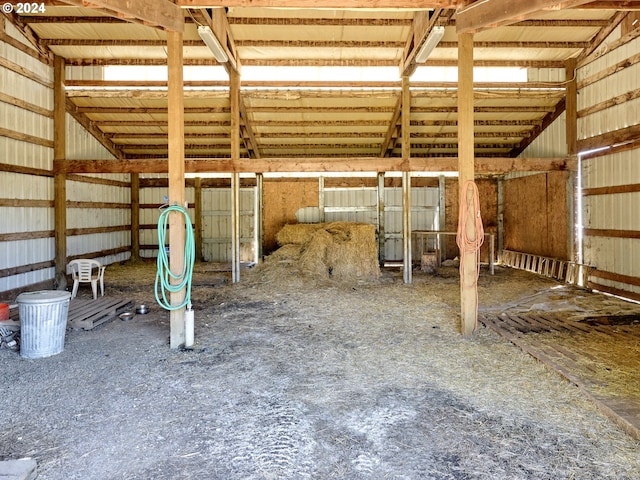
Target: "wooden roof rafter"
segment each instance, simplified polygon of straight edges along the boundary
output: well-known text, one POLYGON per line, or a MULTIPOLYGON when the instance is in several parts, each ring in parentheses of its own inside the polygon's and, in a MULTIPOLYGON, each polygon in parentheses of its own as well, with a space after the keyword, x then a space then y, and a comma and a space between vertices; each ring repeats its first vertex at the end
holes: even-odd
POLYGON ((590 0, 512 0, 508 2, 501 0, 477 0, 459 8, 456 13, 456 33, 474 33, 491 28, 514 24, 528 19, 545 10, 559 10, 581 6, 590 2, 590 0))
POLYGON ((128 22, 137 23, 166 30, 180 32, 184 32, 184 16, 181 8, 174 3, 168 0, 140 0, 133 2, 126 0, 60 0, 62 3, 75 6, 88 8, 102 12, 109 16, 122 19, 128 22))
POLYGON ((177 0, 177 4, 182 7, 189 8, 224 7, 261 7, 294 8, 339 9, 369 9, 373 8, 384 9, 409 9, 413 10, 420 9, 449 8, 455 8, 459 1, 457 0, 377 0, 373 2, 370 0, 177 0))
POLYGON ((230 17, 228 22, 232 25, 278 26, 288 27, 295 26, 312 26, 316 27, 323 26, 362 27, 366 28, 377 27, 411 27, 412 19, 394 18, 332 18, 328 17, 320 18, 264 17, 230 17))
POLYGON ((449 10, 438 9, 432 12, 419 11, 414 14, 414 18, 412 24, 412 29, 407 40, 400 66, 400 76, 411 76, 414 72, 417 66, 415 59, 417 53, 426 40, 429 34, 435 26, 446 26, 453 12, 449 10))
POLYGON ((245 145, 246 150, 249 152, 249 156, 253 158, 261 158, 261 154, 252 123, 248 114, 245 103, 241 94, 240 99, 240 127, 242 139, 245 145))
POLYGON ((578 65, 585 59, 599 48, 610 34, 617 28, 619 24, 623 22, 628 13, 624 11, 620 11, 616 13, 607 26, 603 27, 592 39, 589 47, 585 48, 578 57, 578 65))
POLYGON ((390 156, 392 151, 393 151, 400 136, 400 118, 402 110, 402 96, 398 95, 397 101, 383 141, 380 150, 379 156, 382 157, 390 156))
POLYGON ((4 26, 5 17, 9 19, 14 26, 25 38, 32 45, 35 50, 33 56, 39 59, 44 63, 51 65, 53 64, 53 55, 35 31, 24 21, 25 17, 18 15, 14 12, 10 13, 3 13, 4 17, 0 17, 3 24, 0 30, 0 39, 20 50, 26 51, 29 47, 23 44, 12 37, 6 34, 4 26))
POLYGON ((214 35, 227 55, 228 59, 223 65, 230 75, 231 70, 239 73, 241 69, 241 65, 240 58, 237 51, 235 40, 232 35, 228 19, 224 8, 218 8, 210 9, 200 8, 198 9, 188 10, 189 15, 198 26, 204 25, 209 26, 214 35))

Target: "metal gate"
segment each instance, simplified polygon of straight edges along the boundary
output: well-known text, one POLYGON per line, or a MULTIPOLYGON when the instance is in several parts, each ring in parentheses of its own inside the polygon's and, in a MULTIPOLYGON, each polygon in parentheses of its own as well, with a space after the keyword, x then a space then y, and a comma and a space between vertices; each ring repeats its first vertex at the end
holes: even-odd
MULTIPOLYGON (((324 213, 326 222, 338 221, 361 222, 377 225, 377 187, 363 187, 361 188, 326 188, 324 192, 324 213)), ((384 201, 385 261, 402 261, 403 257, 402 226, 402 187, 384 187, 384 201)), ((411 192, 411 220, 412 230, 438 230, 439 214, 439 189, 432 187, 412 187, 411 192)))

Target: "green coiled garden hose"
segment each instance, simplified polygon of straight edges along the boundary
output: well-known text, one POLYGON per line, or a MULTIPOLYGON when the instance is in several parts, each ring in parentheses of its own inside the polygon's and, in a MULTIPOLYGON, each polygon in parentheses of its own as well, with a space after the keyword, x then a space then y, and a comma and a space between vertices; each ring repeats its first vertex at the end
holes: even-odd
POLYGON ((161 213, 158 222, 158 243, 159 249, 157 259, 157 270, 155 282, 155 295, 157 303, 166 310, 178 310, 191 304, 191 289, 193 269, 195 258, 195 247, 192 223, 187 210, 177 205, 173 205, 164 209, 161 213), (165 247, 165 243, 169 216, 171 212, 178 212, 183 214, 185 218, 186 232, 183 269, 180 274, 174 274, 170 268, 168 251, 165 247), (174 293, 181 291, 182 289, 186 289, 185 299, 179 305, 171 305, 170 301, 167 297, 167 292, 174 293))

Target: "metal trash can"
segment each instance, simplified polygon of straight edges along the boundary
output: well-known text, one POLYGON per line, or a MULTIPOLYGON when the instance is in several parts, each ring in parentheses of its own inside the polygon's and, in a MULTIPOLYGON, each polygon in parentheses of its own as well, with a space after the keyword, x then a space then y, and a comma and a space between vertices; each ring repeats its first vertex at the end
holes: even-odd
POLYGON ((21 327, 20 356, 27 358, 39 358, 51 356, 60 353, 64 350, 64 342, 66 331, 69 303, 71 295, 69 292, 53 290, 55 291, 39 291, 22 293, 17 298, 21 327))

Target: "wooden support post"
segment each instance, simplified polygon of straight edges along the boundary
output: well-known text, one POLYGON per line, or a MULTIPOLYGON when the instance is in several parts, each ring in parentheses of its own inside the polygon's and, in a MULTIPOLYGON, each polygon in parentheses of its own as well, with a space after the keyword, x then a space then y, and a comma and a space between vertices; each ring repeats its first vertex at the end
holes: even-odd
MULTIPOLYGON (((54 177, 54 219, 55 241, 55 272, 56 278, 62 275, 66 275, 67 256, 66 217, 66 173, 57 173, 54 177)), ((57 56, 54 59, 54 157, 55 161, 64 161, 66 157, 66 106, 65 83, 65 63, 64 58, 57 56)))
MULTIPOLYGON (((565 75, 567 83, 565 87, 566 107, 566 132, 567 152, 569 157, 577 159, 578 155, 577 138, 577 62, 576 58, 570 58, 565 63, 565 75)), ((575 261, 582 262, 581 253, 582 249, 579 236, 576 234, 577 216, 576 205, 578 204, 577 197, 581 192, 577 192, 578 180, 577 176, 580 174, 579 168, 575 171, 570 171, 567 180, 566 192, 567 198, 567 256, 570 260, 575 261)))
POLYGON ((380 267, 384 267, 385 259, 385 191, 385 176, 384 172, 379 172, 377 176, 377 216, 378 238, 378 258, 380 267))
POLYGON ((202 231, 203 227, 202 222, 202 177, 196 177, 194 187, 194 201, 195 205, 194 214, 195 218, 194 219, 195 226, 194 230, 195 258, 198 261, 203 261, 203 235, 202 231))
POLYGON ((138 173, 132 173, 130 174, 131 218, 131 255, 130 260, 136 262, 140 260, 140 198, 139 175, 138 173))
MULTIPOLYGON (((169 205, 177 205, 185 208, 184 149, 184 106, 183 63, 183 36, 182 32, 167 31, 168 79, 168 157, 169 205)), ((186 233, 184 217, 178 212, 172 212, 169 216, 169 242, 170 252, 169 261, 171 272, 176 275, 183 271, 186 233)), ((170 311, 170 346, 173 350, 185 344, 185 324, 184 317, 185 307, 170 311)), ((184 289, 178 292, 170 292, 170 305, 178 305, 184 301, 186 294, 184 289)))
MULTIPOLYGON (((232 283, 240 282, 240 178, 238 172, 233 172, 231 184, 231 201, 232 210, 231 214, 232 224, 231 228, 232 242, 232 283)), ((232 163, 237 162, 240 158, 240 143, 241 139, 240 124, 240 77, 239 72, 229 69, 230 83, 230 89, 231 139, 231 157, 232 163)))
MULTIPOLYGON (((459 187, 459 208, 462 208, 464 202, 468 203, 470 193, 465 186, 465 182, 474 180, 474 119, 473 64, 473 34, 458 34, 458 133, 459 151, 458 155, 459 187)), ((478 267, 475 255, 466 255, 461 258, 460 273, 461 301, 461 331, 464 336, 469 336, 476 330, 478 304, 477 297, 477 285, 478 267)), ((472 208, 469 216, 462 220, 463 224, 458 226, 460 231, 465 231, 468 239, 474 240, 476 234, 474 213, 472 208)))
POLYGON ((411 149, 410 146, 410 104, 411 98, 409 84, 409 76, 402 76, 402 94, 401 129, 402 141, 401 147, 402 153, 403 168, 402 177, 403 204, 403 275, 404 283, 408 284, 412 284, 411 219, 411 173, 409 170, 411 149))
POLYGON ((264 234, 264 198, 263 194, 264 184, 263 174, 259 172, 256 176, 256 189, 257 205, 255 213, 256 219, 255 223, 257 243, 256 249, 258 262, 262 261, 263 256, 264 234))

